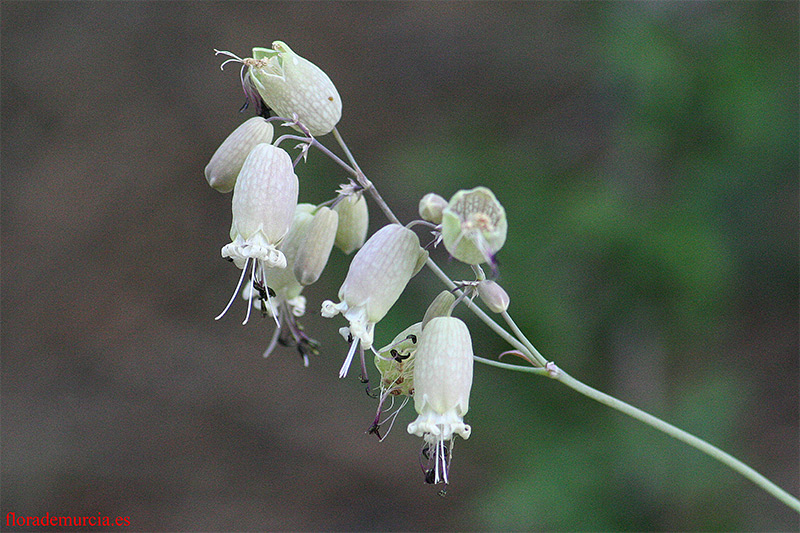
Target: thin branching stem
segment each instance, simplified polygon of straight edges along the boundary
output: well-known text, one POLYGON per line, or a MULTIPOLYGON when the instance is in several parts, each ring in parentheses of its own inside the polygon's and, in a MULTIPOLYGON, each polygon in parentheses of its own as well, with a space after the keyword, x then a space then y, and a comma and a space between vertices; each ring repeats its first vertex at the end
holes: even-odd
POLYGON ((501 315, 509 326, 511 330, 518 340, 522 342, 528 350, 528 351, 542 367, 548 362, 532 344, 517 326, 507 311, 503 311, 501 315))
POLYGON ((735 470, 796 511, 800 512, 800 501, 785 491, 761 474, 741 461, 704 440, 697 437, 629 404, 589 386, 559 370, 555 379, 583 395, 628 415, 670 436, 695 448, 735 470))
MULTIPOLYGON (((572 377, 546 360, 536 349, 519 328, 508 313, 504 311, 502 316, 512 331, 513 335, 501 326, 467 297, 462 301, 475 315, 513 347, 528 355, 537 363, 548 368, 541 368, 503 363, 475 356, 475 360, 482 363, 514 371, 526 372, 553 378, 579 393, 644 423, 697 449, 733 469, 796 511, 800 513, 800 501, 758 472, 741 461, 704 440, 674 426, 629 404, 591 387, 572 377)), ((315 140, 311 143, 319 148, 356 178, 358 182, 373 198, 390 221, 402 224, 359 167, 339 132, 334 127, 333 134, 350 163, 349 166, 315 140)), ((432 259, 428 257, 426 264, 442 282, 458 296, 461 292, 456 285, 432 259)))

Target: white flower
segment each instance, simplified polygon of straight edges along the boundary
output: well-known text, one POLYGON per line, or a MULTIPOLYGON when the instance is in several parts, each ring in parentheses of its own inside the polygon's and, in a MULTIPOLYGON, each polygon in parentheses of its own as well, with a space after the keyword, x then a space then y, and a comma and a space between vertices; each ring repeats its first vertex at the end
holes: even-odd
POLYGON ((475 265, 485 262, 495 267, 495 255, 503 245, 506 239, 507 229, 505 210, 487 187, 477 187, 470 190, 461 190, 454 195, 442 212, 442 239, 448 252, 455 258, 465 263, 475 265))
POLYGON ((304 287, 298 280, 295 274, 295 269, 297 258, 303 248, 307 246, 310 234, 314 232, 312 227, 317 207, 307 203, 297 204, 292 225, 278 248, 285 256, 287 263, 286 268, 269 267, 265 269, 265 276, 269 283, 269 287, 259 286, 255 288, 251 282, 242 292, 242 298, 253 302, 254 306, 265 314, 276 318, 276 328, 272 338, 263 355, 267 358, 279 343, 285 346, 295 346, 307 367, 309 363, 309 356, 317 353, 317 342, 306 335, 303 328, 296 319, 304 315, 306 308, 306 298, 300 294, 304 287))
POLYGON ((278 248, 285 256, 287 263, 286 268, 269 267, 266 272, 270 288, 274 290, 278 301, 288 301, 300 295, 303 289, 303 285, 299 283, 294 274, 294 266, 298 251, 305 241, 307 229, 314 217, 316 206, 306 203, 302 203, 297 205, 291 227, 282 241, 278 248))
POLYGON ((255 89, 265 104, 279 116, 291 119, 297 114, 297 121, 307 127, 311 135, 323 135, 329 133, 341 119, 342 105, 340 95, 328 76, 314 64, 294 52, 282 41, 274 41, 271 48, 253 48, 253 58, 242 59, 229 52, 216 51, 231 57, 230 61, 243 63, 242 82, 248 98, 253 98, 252 89, 255 89))
POLYGON ((414 232, 398 224, 388 224, 374 234, 355 255, 350 265, 347 276, 338 293, 340 304, 335 304, 329 300, 322 303, 322 316, 329 318, 341 312, 350 322, 349 332, 353 339, 350 350, 340 373, 340 377, 344 377, 347 373, 357 346, 360 342, 361 349, 368 349, 372 347, 375 324, 383 318, 402 293, 408 282, 423 266, 428 254, 420 247, 418 238, 414 232))
MULTIPOLYGON (((266 289, 267 285, 267 269, 271 267, 286 268, 286 256, 277 248, 291 226, 297 204, 298 190, 298 180, 295 174, 290 156, 283 150, 272 145, 262 143, 253 148, 245 161, 235 184, 232 201, 232 224, 230 234, 232 241, 221 249, 222 256, 231 259, 242 272, 236 291, 225 309, 217 318, 221 318, 230 306, 243 282, 248 266, 252 263, 251 280, 266 289)), ((249 319, 250 306, 245 322, 249 319)))
POLYGON ((459 318, 444 316, 431 319, 424 327, 420 336, 415 356, 414 373, 414 404, 419 417, 408 426, 408 432, 424 438, 423 456, 429 460, 429 467, 426 471, 426 483, 448 483, 448 474, 454 436, 459 435, 466 440, 471 435, 471 427, 463 422, 463 416, 468 412, 473 373, 473 352, 469 330, 459 318))

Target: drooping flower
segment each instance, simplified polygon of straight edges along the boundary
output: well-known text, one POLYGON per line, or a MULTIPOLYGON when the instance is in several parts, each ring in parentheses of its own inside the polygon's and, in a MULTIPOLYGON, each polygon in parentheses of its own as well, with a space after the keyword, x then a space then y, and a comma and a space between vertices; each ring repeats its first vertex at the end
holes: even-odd
POLYGON ((331 80, 320 68, 294 52, 282 41, 273 41, 271 49, 258 47, 253 49, 253 57, 242 59, 229 52, 216 51, 231 57, 230 61, 242 63, 243 69, 241 75, 243 87, 248 99, 258 102, 257 96, 279 116, 291 119, 297 114, 297 121, 307 127, 312 136, 328 134, 341 119, 342 105, 340 96, 331 80))
POLYGON ((307 228, 313 219, 316 206, 308 203, 300 203, 296 207, 292 223, 289 230, 279 245, 279 250, 283 253, 287 263, 286 268, 271 267, 266 270, 270 288, 275 292, 278 302, 283 301, 287 302, 299 296, 304 287, 296 278, 294 274, 294 266, 298 251, 305 241, 307 228))
POLYGON ((448 315, 431 319, 422 330, 415 355, 414 374, 414 405, 419 417, 408 426, 408 432, 424 438, 425 443, 421 455, 428 461, 425 470, 426 483, 436 484, 441 482, 448 483, 454 436, 458 435, 465 439, 471 435, 471 427, 462 421, 468 410, 473 371, 473 351, 470 335, 466 325, 459 319, 448 315))
POLYGON ((477 187, 473 189, 458 191, 451 199, 442 213, 442 239, 448 252, 455 258, 465 263, 475 265, 486 262, 493 267, 496 265, 495 255, 501 248, 506 240, 507 226, 505 211, 492 192, 487 187, 477 187))
POLYGON ((261 117, 252 117, 239 126, 226 138, 213 155, 205 169, 205 176, 210 186, 222 193, 230 192, 234 187, 238 175, 248 155, 257 144, 264 143, 271 144, 273 137, 273 125, 261 117))
POLYGON ((338 294, 341 303, 335 304, 329 300, 322 303, 322 316, 329 318, 341 313, 350 321, 349 333, 352 338, 350 350, 340 372, 340 378, 346 375, 356 349, 360 345, 362 350, 372 348, 375 324, 383 318, 402 293, 408 282, 423 266, 428 254, 420 247, 418 238, 414 232, 398 224, 389 224, 377 231, 354 256, 345 279, 338 294))
MULTIPOLYGON (((248 267, 252 264, 250 280, 263 287, 267 287, 267 269, 271 267, 286 268, 286 257, 277 247, 290 228, 297 204, 298 192, 298 183, 289 154, 281 149, 269 144, 262 143, 255 146, 246 159, 235 184, 232 201, 232 222, 230 234, 232 242, 222 248, 222 256, 233 261, 242 271, 237 289, 225 309, 217 318, 221 318, 229 308, 244 280, 248 267)), ((249 317, 250 309, 249 305, 245 324, 249 317)))
POLYGON ((368 432, 376 434, 381 441, 387 436, 397 415, 414 393, 414 363, 420 335, 427 323, 434 318, 442 316, 449 316, 456 299, 450 291, 444 290, 436 297, 428 307, 421 322, 416 323, 399 333, 390 344, 378 350, 374 358, 375 365, 381 376, 379 388, 380 393, 378 397, 379 403, 374 421, 368 432), (406 396, 398 408, 382 419, 383 406, 388 398, 392 398, 392 405, 396 396, 406 396), (390 425, 384 437, 380 437, 380 427, 388 421, 390 425))
POLYGON ((265 357, 269 356, 278 343, 287 346, 295 346, 303 358, 305 366, 308 366, 308 355, 316 355, 318 343, 307 335, 297 319, 305 313, 306 298, 300 294, 305 286, 316 280, 324 267, 332 247, 333 236, 336 228, 336 214, 326 207, 318 207, 311 204, 304 203, 297 205, 292 225, 278 248, 285 256, 287 263, 286 268, 270 267, 265 269, 265 275, 269 282, 269 288, 250 283, 242 293, 243 298, 254 301, 254 306, 265 314, 277 318, 277 326, 269 345, 264 353, 265 357))

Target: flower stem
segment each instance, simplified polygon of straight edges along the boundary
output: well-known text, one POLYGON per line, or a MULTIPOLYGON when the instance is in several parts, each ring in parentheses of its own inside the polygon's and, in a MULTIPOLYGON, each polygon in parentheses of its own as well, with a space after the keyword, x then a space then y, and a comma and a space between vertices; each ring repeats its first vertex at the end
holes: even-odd
POLYGON ((782 489, 752 468, 729 454, 701 439, 629 404, 591 387, 561 371, 554 377, 563 384, 588 397, 636 419, 699 450, 733 469, 796 511, 800 512, 800 501, 782 489))
POLYGON ((507 311, 503 311, 501 315, 509 326, 514 334, 525 346, 533 357, 537 360, 542 367, 548 362, 538 351, 521 331, 508 313, 507 311))
MULTIPOLYGON (((507 312, 502 313, 503 318, 511 329, 513 336, 468 298, 462 300, 473 313, 504 340, 546 368, 540 368, 503 363, 474 356, 475 361, 510 370, 525 372, 551 377, 581 394, 644 423, 695 448, 736 471, 791 508, 800 513, 800 501, 755 470, 736 458, 705 441, 633 406, 595 389, 570 376, 544 358, 521 331, 507 312)), ((390 221, 400 224, 399 220, 358 166, 350 151, 336 128, 332 132, 353 168, 352 169, 327 149, 322 150, 354 175, 358 181, 370 194, 390 221)), ((456 285, 432 259, 428 258, 425 265, 451 290, 456 289, 456 285)), ((314 144, 318 147, 322 147, 315 139, 314 144)))

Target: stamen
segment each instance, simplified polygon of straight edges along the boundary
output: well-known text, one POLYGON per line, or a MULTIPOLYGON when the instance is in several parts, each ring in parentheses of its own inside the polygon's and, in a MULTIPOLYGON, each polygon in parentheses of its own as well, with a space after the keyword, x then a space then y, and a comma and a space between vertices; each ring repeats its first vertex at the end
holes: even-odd
POLYGON ((436 446, 434 455, 435 457, 435 462, 434 466, 435 470, 434 476, 435 482, 438 484, 440 480, 439 473, 440 452, 439 445, 440 441, 438 441, 435 446, 436 446))
POLYGON ((222 71, 224 69, 224 65, 230 62, 236 62, 244 64, 246 61, 231 52, 214 49, 216 55, 222 55, 227 56, 230 58, 223 62, 220 67, 222 71))
POLYGON ((353 359, 356 349, 360 343, 360 338, 355 338, 352 342, 346 358, 340 370, 339 377, 342 378, 346 377, 348 371, 353 359))
POLYGON ((214 320, 218 320, 224 316, 232 304, 240 290, 247 268, 250 259, 248 258, 243 266, 241 274, 235 290, 230 300, 223 311, 214 320))
POLYGON ((367 369, 365 358, 365 352, 364 348, 360 346, 359 353, 360 351, 361 375, 361 382, 367 384, 365 383, 369 383, 369 379, 367 369))
MULTIPOLYGON (((379 442, 381 442, 386 438, 387 438, 397 418, 399 413, 408 402, 410 397, 406 396, 398 408, 384 419, 379 425, 383 425, 386 421, 390 421, 390 424, 383 437, 379 437, 379 442)), ((394 398, 392 396, 392 401, 394 398)))
POLYGON ((449 465, 449 461, 447 457, 447 449, 444 444, 444 440, 440 440, 439 444, 442 460, 443 473, 443 477, 445 484, 449 484, 448 475, 449 465))
POLYGON ((281 333, 281 327, 276 327, 273 334, 270 342, 267 348, 263 354, 264 358, 268 357, 277 345, 279 337, 281 333))
MULTIPOLYGON (((271 312, 276 324, 277 329, 281 327, 279 316, 279 310, 273 307, 271 301, 271 296, 274 296, 274 291, 267 285, 266 275, 263 263, 260 261, 256 261, 253 271, 253 279, 260 278, 260 283, 262 287, 266 287, 266 292, 267 296, 266 301, 267 305, 271 312), (259 268, 257 271, 255 265, 259 268)), ((263 299, 263 295, 260 295, 263 299)))
MULTIPOLYGON (((249 290, 248 293, 248 301, 246 315, 242 325, 246 325, 249 319, 251 313, 252 305, 252 300, 253 294, 256 290, 249 290)), ((253 260, 253 265, 251 271, 251 282, 255 287, 256 278, 255 280, 256 268, 257 260, 253 260)))

